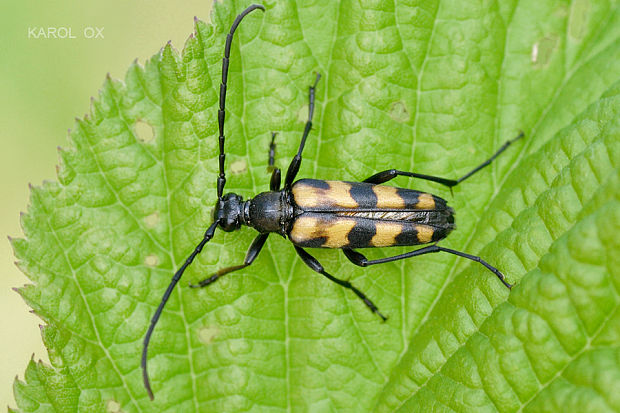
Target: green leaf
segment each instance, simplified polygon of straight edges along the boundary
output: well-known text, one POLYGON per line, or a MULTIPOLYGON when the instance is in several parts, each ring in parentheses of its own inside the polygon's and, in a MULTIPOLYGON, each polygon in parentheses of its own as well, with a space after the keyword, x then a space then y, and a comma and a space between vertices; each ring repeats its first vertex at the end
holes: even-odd
MULTIPOLYGON (((353 266, 336 250, 313 251, 329 272, 352 283, 367 294, 390 319, 383 324, 357 297, 304 266, 288 241, 272 235, 255 264, 200 291, 186 288, 221 267, 241 263, 255 232, 247 228, 233 234, 219 231, 188 271, 172 296, 153 335, 149 355, 149 369, 156 397, 151 403, 141 382, 140 355, 144 333, 173 273, 200 240, 211 219, 217 172, 217 103, 224 39, 236 14, 249 2, 216 2, 212 26, 198 21, 181 55, 168 44, 143 67, 133 63, 123 82, 107 79, 87 118, 77 120, 69 149, 61 151, 58 180, 32 189, 31 205, 22 219, 25 238, 13 242, 20 267, 34 283, 19 292, 46 324, 42 331, 52 366, 29 362, 24 381, 14 383, 20 411, 158 411, 445 411, 620 411, 620 313, 619 232, 620 218, 620 9, 614 1, 436 2, 360 2, 320 0, 311 5, 266 1, 267 13, 253 12, 240 26, 233 42, 228 89, 226 133, 228 183, 226 189, 248 198, 268 189, 267 154, 272 131, 278 131, 276 166, 285 170, 297 149, 307 115, 307 90, 317 71, 323 75, 317 90, 317 108, 299 177, 361 180, 380 170, 394 168, 452 178, 462 176, 523 130, 526 136, 488 167, 450 192, 436 184, 399 178, 394 184, 434 192, 456 209, 458 229, 441 245, 479 255, 503 271, 516 286, 510 292, 481 265, 441 253, 364 269, 353 266)), ((369 258, 387 257, 412 248, 368 250, 369 258)))

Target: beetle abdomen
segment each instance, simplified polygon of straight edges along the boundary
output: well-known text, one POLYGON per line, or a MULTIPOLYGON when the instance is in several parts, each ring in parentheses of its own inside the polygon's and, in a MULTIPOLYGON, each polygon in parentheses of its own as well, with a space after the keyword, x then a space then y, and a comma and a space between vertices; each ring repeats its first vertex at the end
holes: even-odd
POLYGON ((325 211, 348 210, 364 211, 373 210, 444 210, 448 208, 445 200, 431 194, 409 189, 359 182, 332 181, 309 179, 303 179, 294 183, 291 189, 292 196, 296 206, 305 211, 325 211))
POLYGON ((296 217, 289 232, 289 238, 295 244, 302 247, 327 248, 357 248, 399 246, 424 244, 437 241, 446 237, 455 227, 451 216, 446 214, 443 219, 430 221, 426 223, 419 223, 411 221, 382 220, 351 216, 342 216, 331 213, 306 212, 296 217))
POLYGON ((414 190, 366 183, 304 179, 293 184, 291 191, 295 210, 293 222, 289 228, 289 237, 294 244, 303 247, 334 248, 359 248, 416 245, 434 242, 444 238, 455 228, 453 212, 443 199, 430 194, 414 190))

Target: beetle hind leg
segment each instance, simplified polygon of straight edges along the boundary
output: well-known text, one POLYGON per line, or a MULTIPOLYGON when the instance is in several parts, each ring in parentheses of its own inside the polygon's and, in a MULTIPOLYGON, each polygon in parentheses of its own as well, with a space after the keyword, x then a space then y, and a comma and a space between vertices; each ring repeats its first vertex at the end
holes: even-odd
POLYGON ((330 280, 345 288, 349 289, 357 295, 373 313, 377 314, 384 322, 388 318, 382 314, 375 305, 365 294, 355 287, 348 281, 339 279, 326 272, 321 264, 305 250, 297 246, 295 246, 296 251, 305 264, 313 270, 323 275, 330 280))
POLYGON ((343 249, 345 256, 354 264, 363 267, 378 264, 391 262, 431 253, 441 252, 445 252, 472 260, 481 264, 496 275, 499 280, 508 288, 511 289, 513 285, 507 282, 504 275, 499 270, 477 256, 446 248, 441 247, 437 245, 430 245, 416 250, 390 257, 373 260, 368 260, 363 254, 348 248, 343 249))

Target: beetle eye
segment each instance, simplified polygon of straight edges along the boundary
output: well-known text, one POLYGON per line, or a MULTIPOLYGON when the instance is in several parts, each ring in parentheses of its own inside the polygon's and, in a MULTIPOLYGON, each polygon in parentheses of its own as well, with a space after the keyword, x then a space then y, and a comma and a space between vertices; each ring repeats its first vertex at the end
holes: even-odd
POLYGON ((219 211, 221 207, 222 209, 222 204, 220 200, 217 200, 214 206, 211 208, 210 213, 212 221, 213 222, 215 222, 219 214, 219 211))

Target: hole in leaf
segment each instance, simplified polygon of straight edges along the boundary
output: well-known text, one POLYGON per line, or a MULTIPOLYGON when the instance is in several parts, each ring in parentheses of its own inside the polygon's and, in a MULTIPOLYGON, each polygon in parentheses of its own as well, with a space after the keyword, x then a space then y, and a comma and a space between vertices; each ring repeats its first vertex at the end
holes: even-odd
POLYGON ((144 258, 144 263, 146 266, 153 267, 157 266, 159 263, 159 259, 156 255, 152 254, 149 255, 144 258))
POLYGON ((247 170, 247 163, 244 159, 240 159, 235 161, 230 164, 230 168, 231 174, 235 175, 239 175, 246 172, 247 170))
POLYGON ((112 399, 107 401, 106 408, 107 412, 112 413, 119 413, 124 412, 122 411, 120 403, 115 400, 112 399))
POLYGON ((152 126, 148 123, 142 120, 137 120, 134 126, 135 134, 138 139, 143 142, 151 142, 154 137, 154 130, 152 126))
POLYGON ((160 219, 159 213, 158 212, 154 212, 144 218, 144 222, 147 228, 153 228, 159 223, 160 219))
POLYGON ((198 337, 201 342, 206 345, 211 344, 218 335, 219 335, 220 331, 219 327, 215 326, 206 326, 199 329, 198 333, 198 337))
POLYGON ((548 64, 550 60, 552 55, 556 49, 558 44, 558 39, 556 35, 550 35, 543 38, 537 42, 532 46, 531 57, 532 63, 537 67, 544 67, 548 64))
POLYGON ((403 123, 410 121, 410 115, 408 110, 405 104, 400 101, 396 101, 391 104, 389 111, 390 117, 396 121, 403 123))

